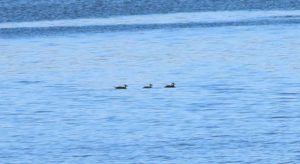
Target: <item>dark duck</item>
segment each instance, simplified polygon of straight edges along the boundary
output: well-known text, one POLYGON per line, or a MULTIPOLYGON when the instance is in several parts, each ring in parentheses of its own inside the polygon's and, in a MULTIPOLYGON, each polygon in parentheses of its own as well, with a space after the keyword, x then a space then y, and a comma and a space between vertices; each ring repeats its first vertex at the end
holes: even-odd
POLYGON ((142 88, 148 89, 152 88, 153 85, 151 84, 147 85, 149 86, 145 86, 142 88))
POLYGON ((123 86, 116 86, 115 89, 127 89, 127 85, 126 84, 123 86))
POLYGON ((171 83, 171 84, 165 86, 165 88, 175 88, 175 83, 171 83))

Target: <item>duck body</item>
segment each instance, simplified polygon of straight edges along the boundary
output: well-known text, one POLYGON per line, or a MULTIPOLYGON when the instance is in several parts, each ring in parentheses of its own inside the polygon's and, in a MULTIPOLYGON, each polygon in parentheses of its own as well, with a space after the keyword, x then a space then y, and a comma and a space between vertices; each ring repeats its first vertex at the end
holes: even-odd
POLYGON ((165 88, 175 88, 175 83, 171 83, 171 84, 165 86, 165 88))
POLYGON ((114 88, 116 89, 127 89, 127 85, 126 84, 123 86, 118 86, 114 88))
POLYGON ((147 86, 142 87, 145 89, 149 89, 153 87, 152 86, 154 85, 150 84, 147 86))

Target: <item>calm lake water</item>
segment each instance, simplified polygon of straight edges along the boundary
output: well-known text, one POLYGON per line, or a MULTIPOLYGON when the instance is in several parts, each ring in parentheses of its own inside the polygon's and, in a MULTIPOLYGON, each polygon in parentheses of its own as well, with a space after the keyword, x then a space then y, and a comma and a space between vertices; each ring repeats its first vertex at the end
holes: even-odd
POLYGON ((300 45, 300 11, 241 11, 207 12, 145 15, 56 21, 0 23, 0 163, 192 163, 300 163, 300 157, 300 45), (176 89, 164 89, 163 86, 173 81, 178 85, 176 89), (129 84, 128 90, 113 90, 115 85, 129 84), (154 88, 147 91, 141 88, 148 83, 154 83, 154 88))

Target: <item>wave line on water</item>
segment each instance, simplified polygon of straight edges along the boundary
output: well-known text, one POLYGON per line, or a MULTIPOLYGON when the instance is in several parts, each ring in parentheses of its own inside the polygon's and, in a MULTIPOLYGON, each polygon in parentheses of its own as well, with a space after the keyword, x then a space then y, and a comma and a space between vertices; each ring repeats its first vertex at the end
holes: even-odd
POLYGON ((121 16, 105 18, 74 19, 62 20, 43 21, 27 22, 20 22, 0 23, 0 29, 21 28, 36 28, 59 27, 73 27, 92 26, 127 25, 132 25, 163 24, 188 23, 205 23, 222 22, 241 21, 257 19, 263 19, 269 17, 283 17, 288 16, 295 17, 300 16, 300 10, 286 11, 282 10, 274 11, 228 11, 206 12, 177 13, 167 14, 157 14, 145 15, 125 16, 121 16))
POLYGON ((39 36, 42 35, 59 35, 65 33, 107 32, 128 31, 163 29, 177 28, 212 27, 239 26, 277 25, 282 24, 300 24, 300 10, 298 11, 238 11, 214 12, 192 13, 187 13, 146 15, 119 17, 106 18, 84 19, 65 20, 55 21, 30 22, 16 23, 8 23, 0 24, 0 37, 6 37, 39 36))

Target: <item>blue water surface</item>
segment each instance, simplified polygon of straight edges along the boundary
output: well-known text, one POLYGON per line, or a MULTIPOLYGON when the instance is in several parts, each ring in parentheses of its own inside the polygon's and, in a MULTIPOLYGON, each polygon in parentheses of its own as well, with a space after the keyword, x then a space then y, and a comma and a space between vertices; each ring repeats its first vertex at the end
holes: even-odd
POLYGON ((156 28, 134 28, 109 31, 94 30, 72 31, 58 32, 46 27, 41 35, 38 27, 33 28, 25 35, 18 36, 21 32, 11 27, 2 28, 0 43, 0 163, 155 163, 300 163, 300 157, 300 100, 300 25, 290 14, 281 21, 274 17, 257 24, 247 23, 230 24, 226 25, 205 26, 200 25, 192 26, 160 26, 156 28), (114 85, 128 84, 128 90, 114 90, 114 85), (175 81, 177 88, 167 90, 162 86, 175 81), (153 83, 155 88, 147 90, 141 88, 148 83, 153 83))

